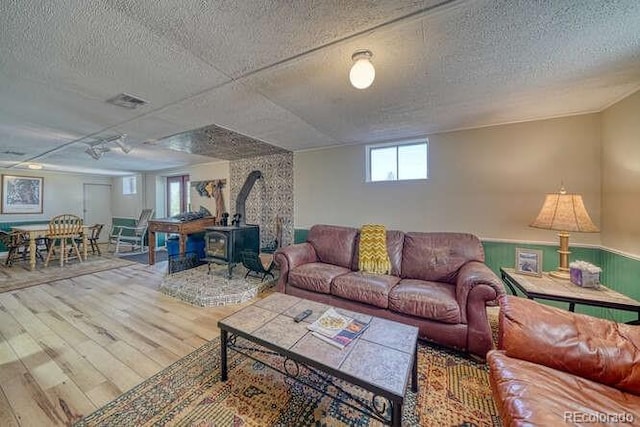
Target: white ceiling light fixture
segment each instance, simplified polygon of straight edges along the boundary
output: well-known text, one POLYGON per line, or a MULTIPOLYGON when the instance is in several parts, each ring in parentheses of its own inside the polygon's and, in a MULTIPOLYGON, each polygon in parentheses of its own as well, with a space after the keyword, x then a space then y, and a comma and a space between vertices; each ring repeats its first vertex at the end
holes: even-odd
POLYGON ((375 69, 371 61, 373 55, 371 51, 367 50, 358 50, 351 56, 354 63, 350 71, 349 76, 350 81, 353 86, 358 89, 365 89, 372 85, 375 78, 375 69))
POLYGON ((37 164, 31 163, 32 164, 28 164, 27 167, 32 170, 39 170, 43 169, 43 166, 41 164, 37 164))

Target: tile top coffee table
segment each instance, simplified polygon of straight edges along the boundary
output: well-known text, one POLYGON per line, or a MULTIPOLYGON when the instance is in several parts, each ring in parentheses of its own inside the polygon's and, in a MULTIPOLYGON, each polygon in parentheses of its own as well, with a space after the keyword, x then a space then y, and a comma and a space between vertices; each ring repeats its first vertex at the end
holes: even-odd
MULTIPOLYGON (((337 309, 342 314, 370 323, 364 333, 344 348, 340 349, 314 336, 307 327, 331 306, 280 293, 274 293, 233 314, 218 322, 221 332, 221 381, 227 381, 227 350, 231 349, 265 363, 252 355, 252 347, 240 344, 238 338, 242 338, 265 349, 274 355, 284 358, 284 370, 280 372, 306 384, 301 373, 301 368, 325 375, 327 382, 337 389, 330 376, 347 382, 372 393, 371 402, 364 402, 359 398, 350 396, 342 402, 383 422, 396 426, 400 425, 404 397, 410 381, 413 392, 417 392, 417 345, 418 329, 412 326, 347 310, 337 309), (312 314, 298 324, 292 319, 306 309, 312 310, 312 314)), ((337 386, 342 397, 344 391, 337 386)))

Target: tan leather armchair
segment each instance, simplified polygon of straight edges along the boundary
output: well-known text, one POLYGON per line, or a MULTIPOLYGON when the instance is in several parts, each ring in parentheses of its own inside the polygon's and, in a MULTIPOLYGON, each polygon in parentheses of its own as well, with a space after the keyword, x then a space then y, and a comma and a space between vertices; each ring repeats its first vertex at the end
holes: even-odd
POLYGON ((493 395, 505 426, 600 425, 609 424, 638 425, 640 421, 640 326, 634 326, 570 312, 515 296, 501 296, 500 300, 499 335, 498 350, 491 350, 487 356, 493 395))

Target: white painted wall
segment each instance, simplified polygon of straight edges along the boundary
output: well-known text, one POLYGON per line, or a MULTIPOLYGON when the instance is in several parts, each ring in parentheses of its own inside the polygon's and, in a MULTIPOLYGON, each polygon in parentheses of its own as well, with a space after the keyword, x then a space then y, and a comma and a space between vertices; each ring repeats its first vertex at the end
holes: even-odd
MULTIPOLYGON (((192 182, 197 181, 206 181, 211 180, 226 179, 227 183, 223 187, 223 197, 226 211, 231 213, 230 200, 230 161, 217 161, 193 166, 188 169, 188 173, 192 182)), ((201 205, 208 209, 211 213, 215 215, 216 211, 215 199, 201 196, 198 193, 195 188, 191 188, 190 196, 191 198, 191 210, 197 211, 201 205)))
MULTIPOLYGON (((570 117, 429 135, 430 179, 426 181, 378 183, 365 183, 365 147, 360 145, 294 153, 294 181, 295 227, 307 228, 317 223, 324 223, 357 226, 367 223, 381 223, 391 228, 409 231, 466 231, 488 238, 523 240, 557 243, 556 232, 527 227, 539 211, 546 193, 557 191, 563 180, 568 191, 582 194, 588 211, 596 224, 600 224, 600 168, 601 158, 599 113, 570 117)), ((600 244, 600 234, 572 233, 571 242, 600 244)))
MULTIPOLYGON (((153 208, 155 212, 155 218, 161 218, 166 217, 166 176, 190 175, 191 181, 226 179, 228 184, 223 188, 223 195, 227 209, 229 209, 229 161, 217 161, 193 166, 185 168, 166 170, 138 175, 138 194, 126 196, 122 194, 122 177, 113 178, 113 191, 112 200, 115 217, 138 218, 142 208, 153 208)), ((191 209, 197 211, 201 205, 215 213, 215 199, 200 196, 195 189, 190 187, 191 209)))
POLYGON ((602 244, 606 247, 612 248, 635 255, 640 256, 640 90, 607 109, 602 114, 602 171, 603 175, 602 186, 602 213, 603 217, 602 236, 602 244))
POLYGON ((111 184, 111 177, 53 172, 48 172, 44 170, 36 171, 17 169, 0 169, 0 174, 13 175, 43 177, 43 214, 0 214, 0 222, 29 221, 41 220, 48 221, 51 217, 62 214, 69 213, 83 217, 83 184, 87 183, 100 184, 111 184))
MULTIPOLYGON (((148 178, 147 175, 137 174, 136 177, 136 185, 137 187, 136 194, 124 195, 122 191, 123 185, 122 183, 123 179, 122 177, 112 177, 112 213, 114 217, 125 218, 139 218, 142 209, 147 207, 146 198, 145 196, 148 191, 146 183, 148 178)), ((153 204, 148 206, 154 208, 153 204)))

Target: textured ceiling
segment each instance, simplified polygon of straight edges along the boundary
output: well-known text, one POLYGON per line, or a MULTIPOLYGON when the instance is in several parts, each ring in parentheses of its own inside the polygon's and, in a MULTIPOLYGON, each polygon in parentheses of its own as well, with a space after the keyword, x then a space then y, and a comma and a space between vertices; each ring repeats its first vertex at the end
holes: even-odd
POLYGON ((408 138, 449 130, 599 111, 640 88, 640 0, 470 1, 352 0, 283 2, 278 0, 197 2, 172 0, 0 1, 0 167, 21 167, 31 161, 44 164, 46 169, 89 171, 113 174, 174 168, 212 160, 221 149, 214 138, 176 138, 178 134, 212 125, 288 150, 408 138), (360 47, 372 50, 377 79, 368 90, 352 89, 347 78, 353 52, 360 47), (97 162, 84 153, 87 141, 124 132, 135 149, 128 156, 114 149, 97 162), (151 103, 134 110, 114 106, 104 101, 122 92, 141 97, 151 103))

